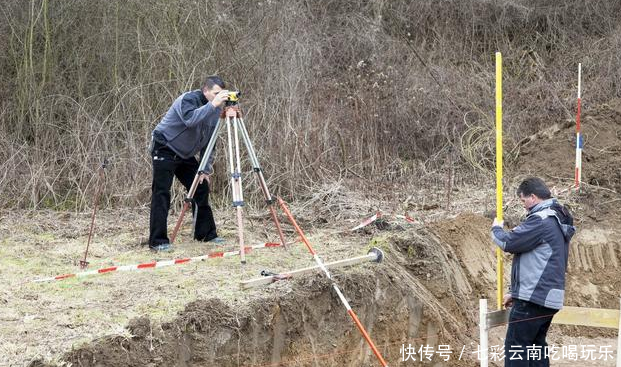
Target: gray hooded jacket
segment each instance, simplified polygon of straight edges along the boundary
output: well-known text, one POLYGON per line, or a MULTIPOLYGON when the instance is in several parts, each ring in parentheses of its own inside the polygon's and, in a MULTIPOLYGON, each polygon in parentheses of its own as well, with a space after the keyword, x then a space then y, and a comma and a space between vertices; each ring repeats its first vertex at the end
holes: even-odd
POLYGON ((510 231, 506 231, 500 226, 492 227, 492 237, 494 241, 503 251, 514 254, 511 272, 511 298, 529 301, 548 308, 559 309, 563 307, 565 283, 565 275, 567 267, 570 241, 575 231, 573 224, 573 219, 567 210, 554 199, 548 199, 531 208, 525 221, 510 231))

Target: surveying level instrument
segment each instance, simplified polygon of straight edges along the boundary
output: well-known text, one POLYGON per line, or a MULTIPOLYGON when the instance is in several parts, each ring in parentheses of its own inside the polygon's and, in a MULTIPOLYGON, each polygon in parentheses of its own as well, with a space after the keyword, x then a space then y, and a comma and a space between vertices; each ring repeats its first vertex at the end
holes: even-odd
POLYGON ((232 92, 228 92, 228 98, 225 102, 225 106, 229 106, 238 104, 239 99, 241 96, 241 92, 239 91, 230 91, 232 92))

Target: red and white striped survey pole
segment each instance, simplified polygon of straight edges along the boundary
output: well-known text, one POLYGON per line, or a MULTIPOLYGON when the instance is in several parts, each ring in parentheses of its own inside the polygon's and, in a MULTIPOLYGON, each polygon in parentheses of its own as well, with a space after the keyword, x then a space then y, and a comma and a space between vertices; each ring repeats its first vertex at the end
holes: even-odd
POLYGON ((333 288, 362 335, 382 366, 387 367, 388 365, 374 344, 366 330, 359 320, 357 316, 350 306, 348 302, 332 278, 332 277, 327 268, 313 248, 286 205, 282 198, 278 197, 279 204, 291 223, 294 227, 321 270, 323 271, 332 284, 333 288))
MULTIPOLYGON (((32 281, 37 283, 55 281, 73 278, 79 278, 92 275, 105 274, 113 272, 133 271, 147 269, 158 268, 175 265, 183 264, 191 262, 203 261, 207 259, 228 257, 241 255, 241 250, 224 252, 222 251, 214 252, 204 255, 187 258, 180 258, 169 260, 164 260, 138 264, 119 266, 114 266, 83 272, 66 274, 45 278, 36 279, 32 281)), ((248 246, 244 248, 244 253, 249 253, 254 250, 264 248, 269 248, 280 247, 281 243, 265 243, 252 246, 248 246)))
POLYGON ((575 177, 575 187, 580 188, 582 165, 581 158, 582 154, 583 144, 583 137, 581 133, 580 117, 581 113, 581 63, 579 63, 578 74, 578 86, 577 103, 576 126, 576 154, 575 177))

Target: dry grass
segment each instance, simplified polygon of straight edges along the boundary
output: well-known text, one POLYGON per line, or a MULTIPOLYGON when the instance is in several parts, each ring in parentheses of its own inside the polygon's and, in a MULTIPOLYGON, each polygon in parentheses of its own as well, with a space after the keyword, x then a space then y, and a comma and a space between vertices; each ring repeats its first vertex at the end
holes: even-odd
MULTIPOLYGON (((0 231, 4 234, 0 242, 0 274, 6 281, 0 289, 0 302, 3 306, 0 315, 0 353, 3 357, 2 363, 12 365, 36 358, 54 360, 71 348, 106 335, 128 335, 125 326, 131 318, 147 315, 157 323, 172 319, 190 301, 207 298, 215 295, 227 302, 241 307, 266 290, 240 291, 238 281, 257 277, 261 270, 281 271, 310 266, 315 264, 302 244, 292 244, 290 250, 278 249, 259 250, 248 255, 248 264, 242 268, 235 257, 141 271, 116 273, 48 283, 29 283, 33 279, 78 271, 76 261, 81 259, 87 240, 90 221, 89 213, 58 212, 49 210, 29 211, 1 211, 0 231)), ((415 191, 405 203, 363 197, 336 186, 333 190, 327 189, 305 205, 292 207, 318 253, 327 262, 364 254, 372 246, 381 246, 389 257, 391 249, 385 245, 385 234, 372 225, 357 233, 351 233, 349 229, 356 225, 371 211, 380 209, 385 213, 402 213, 406 210, 421 223, 444 218, 448 215, 434 200, 427 190, 415 191), (338 220, 325 220, 331 211, 339 211, 338 220)), ((91 269, 117 265, 126 265, 176 257, 194 256, 217 250, 214 246, 190 241, 190 222, 183 227, 175 253, 155 256, 142 246, 146 234, 147 210, 114 209, 102 211, 98 217, 89 258, 91 269)), ((246 218, 246 238, 248 242, 276 241, 277 236, 265 211, 250 210, 246 218)), ((454 195, 456 205, 483 212, 488 205, 486 196, 471 195, 472 189, 463 188, 454 195)), ((220 235, 229 239, 236 239, 233 210, 216 212, 220 235)), ((291 226, 284 225, 289 238, 295 238, 291 226)), ((401 221, 391 221, 397 228, 408 225, 401 221)))
MULTIPOLYGON (((265 249, 249 254, 247 266, 241 267, 235 257, 150 270, 103 275, 43 284, 27 283, 32 279, 76 271, 75 261, 81 258, 88 234, 91 213, 58 212, 49 210, 13 211, 1 211, 0 230, 4 235, 0 241, 0 275, 7 281, 0 289, 0 353, 6 358, 2 362, 11 365, 35 358, 54 360, 71 348, 106 335, 130 336, 124 327, 131 318, 146 315, 157 323, 171 320, 188 302, 216 295, 227 302, 240 307, 262 294, 264 290, 240 291, 238 281, 256 277, 263 270, 280 271, 314 265, 311 258, 302 244, 294 244, 288 252, 283 249, 265 249)), ((323 188, 307 201, 291 206, 321 257, 327 262, 364 254, 372 246, 383 247, 387 257, 392 256, 385 240, 390 234, 372 225, 356 233, 348 231, 369 214, 379 209, 388 214, 408 212, 418 223, 412 226, 400 221, 390 221, 392 230, 407 227, 417 231, 421 224, 454 217, 456 212, 443 209, 444 195, 428 187, 422 188, 412 185, 384 197, 351 191, 337 184, 323 188)), ((195 256, 215 249, 215 247, 190 241, 190 222, 183 226, 176 252, 156 257, 142 246, 146 234, 147 210, 114 209, 102 211, 97 219, 90 257, 91 268, 138 263, 165 258, 195 256)), ((494 208, 493 188, 460 185, 453 187, 453 206, 477 213, 488 212, 494 208)), ((246 216, 246 237, 249 242, 278 239, 265 210, 250 209, 246 216)), ((236 239, 232 210, 215 212, 221 235, 230 239, 236 239)), ((507 214, 518 213, 519 207, 515 202, 508 205, 507 214)), ((290 226, 284 225, 290 239, 295 237, 290 226)), ((505 194, 508 199, 514 187, 508 186, 505 194)), ((283 291, 278 287, 269 291, 283 291)), ((410 231, 407 236, 417 236, 410 231)))
MULTIPOLYGON (((170 320, 191 301, 216 296, 231 304, 242 305, 259 296, 263 290, 243 291, 238 286, 239 281, 258 277, 261 270, 282 271, 314 265, 312 259, 301 244, 292 245, 289 251, 282 249, 262 249, 247 255, 248 263, 242 267, 237 256, 152 270, 116 273, 48 283, 28 283, 32 279, 79 271, 74 262, 81 258, 86 242, 89 220, 87 215, 43 211, 35 213, 21 212, 5 215, 0 229, 5 234, 0 243, 0 273, 6 281, 0 292, 0 301, 3 305, 0 315, 0 365, 20 365, 35 358, 54 359, 71 348, 106 335, 124 335, 128 333, 124 327, 131 318, 146 315, 158 323, 170 320)), ((189 225, 185 227, 177 247, 173 253, 155 256, 139 244, 143 232, 136 224, 148 222, 145 213, 138 214, 128 211, 102 212, 91 249, 89 270, 114 265, 125 265, 172 258, 195 256, 222 249, 188 240, 189 225)), ((366 253, 366 242, 357 235, 344 240, 341 236, 326 235, 329 231, 321 235, 309 231, 310 239, 326 261, 333 261, 366 253)), ((268 222, 259 224, 255 221, 247 226, 247 240, 253 243, 265 241, 266 235, 261 228, 272 229, 268 222)), ((220 234, 227 238, 236 239, 234 229, 222 224, 220 234)), ((270 233, 269 240, 277 238, 276 233, 270 233)), ((231 243, 225 249, 235 249, 235 244, 231 243)), ((225 213, 216 213, 221 217, 226 217, 225 213)))
MULTIPOLYGON (((34 279, 79 271, 75 262, 81 258, 87 241, 90 218, 88 213, 19 210, 2 212, 0 251, 0 274, 6 281, 0 289, 0 302, 3 306, 0 315, 0 354, 4 357, 0 364, 14 365, 36 358, 53 360, 69 349, 105 335, 128 335, 125 326, 131 318, 146 315, 158 323, 170 320, 190 301, 216 296, 229 303, 242 305, 259 296, 263 290, 241 291, 238 286, 239 281, 257 277, 261 270, 282 271, 314 265, 306 249, 300 244, 292 244, 290 249, 263 249, 249 254, 247 266, 241 267, 236 257, 217 259, 159 269, 116 273, 48 283, 29 283, 34 279)), ((154 256, 143 245, 148 211, 115 209, 102 211, 98 217, 89 258, 90 269, 147 262, 152 260, 201 255, 219 248, 189 240, 190 222, 183 227, 175 253, 154 256)), ((313 212, 324 203, 291 208, 299 216, 314 247, 326 262, 364 254, 376 241, 369 242, 367 235, 374 232, 372 225, 361 233, 350 233, 347 229, 354 226, 366 213, 363 201, 388 212, 386 203, 366 201, 347 191, 350 203, 360 202, 338 220, 326 225, 325 221, 317 222, 313 212)), ((246 240, 250 243, 276 240, 277 236, 265 212, 250 211, 246 220, 246 240)), ((220 236, 236 240, 233 211, 217 211, 220 236)), ((290 226, 284 225, 290 239, 296 238, 290 226)), ((233 243, 225 247, 235 249, 233 243)))

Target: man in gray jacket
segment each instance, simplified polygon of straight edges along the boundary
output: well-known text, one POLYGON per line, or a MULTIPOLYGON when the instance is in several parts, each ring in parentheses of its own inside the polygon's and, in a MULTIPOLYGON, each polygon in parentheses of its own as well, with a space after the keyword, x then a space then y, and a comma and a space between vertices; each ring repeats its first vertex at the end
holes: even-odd
MULTIPOLYGON (((153 171, 149 245, 153 251, 170 251, 171 247, 167 233, 167 220, 171 196, 170 191, 175 175, 188 191, 196 174, 201 160, 221 113, 221 108, 229 96, 222 79, 217 76, 208 76, 200 89, 184 93, 175 100, 163 118, 153 131, 153 145, 151 150, 153 171), (194 157, 200 153, 199 159, 194 157)), ((201 183, 197 188, 192 205, 194 229, 194 239, 201 241, 224 242, 217 235, 215 223, 208 199, 212 157, 209 157, 209 167, 201 176, 201 183)))
POLYGON ((492 226, 492 239, 504 251, 514 255, 512 265, 510 294, 504 295, 503 306, 511 308, 505 344, 505 366, 549 366, 549 358, 546 352, 546 335, 554 314, 563 307, 565 284, 565 275, 567 267, 570 241, 575 231, 573 219, 568 210, 552 197, 550 191, 540 178, 532 177, 524 180, 517 189, 517 194, 528 213, 525 221, 510 231, 504 231, 502 222, 495 220, 492 226), (528 349, 537 348, 539 354, 528 353, 528 349))

